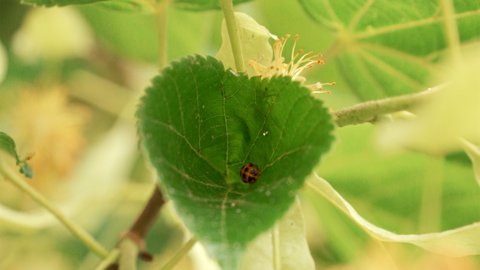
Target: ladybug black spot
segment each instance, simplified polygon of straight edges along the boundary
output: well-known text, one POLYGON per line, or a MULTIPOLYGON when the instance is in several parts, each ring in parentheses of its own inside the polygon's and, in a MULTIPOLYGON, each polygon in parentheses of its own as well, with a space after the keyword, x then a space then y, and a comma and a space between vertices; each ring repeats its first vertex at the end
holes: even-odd
POLYGON ((242 180, 243 182, 252 184, 256 182, 260 176, 261 171, 260 170, 257 166, 252 163, 249 162, 242 167, 240 171, 240 175, 242 178, 242 180))

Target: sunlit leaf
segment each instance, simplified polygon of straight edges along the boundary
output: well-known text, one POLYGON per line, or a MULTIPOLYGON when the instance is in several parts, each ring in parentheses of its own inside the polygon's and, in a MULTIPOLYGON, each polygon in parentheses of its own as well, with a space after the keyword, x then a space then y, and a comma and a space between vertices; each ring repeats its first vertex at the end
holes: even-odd
POLYGON ((478 222, 457 228, 436 233, 414 234, 403 235, 394 233, 379 227, 369 222, 364 218, 324 179, 315 174, 308 181, 309 186, 316 191, 321 194, 335 205, 372 236, 382 241, 388 241, 404 243, 409 243, 423 248, 430 251, 450 256, 461 256, 476 255, 480 254, 480 242, 471 240, 480 238, 480 223, 478 222))
POLYGON ((462 139, 461 142, 463 148, 470 159, 471 160, 475 176, 477 182, 480 186, 480 147, 477 146, 466 140, 462 139))
POLYGON ((111 0, 107 1, 99 2, 99 6, 112 10, 117 11, 130 12, 153 13, 155 12, 155 8, 156 8, 153 2, 154 1, 136 0, 111 0))
POLYGON ((108 9, 119 11, 134 12, 152 12, 155 10, 154 3, 149 1, 139 0, 21 0, 22 3, 32 5, 44 7, 65 6, 72 5, 95 4, 104 7, 108 9))
MULTIPOLYGON (((239 37, 240 41, 240 46, 242 50, 244 63, 244 67, 246 67, 247 74, 251 75, 255 74, 249 65, 249 61, 254 60, 262 64, 267 65, 271 63, 273 52, 269 39, 274 37, 265 27, 259 24, 251 17, 243 13, 236 12, 235 15, 238 26, 239 37)), ((222 36, 222 44, 216 55, 217 59, 221 60, 225 67, 235 69, 235 63, 232 52, 231 44, 226 26, 225 19, 222 23, 222 28, 221 32, 222 36)))
POLYGON ((305 270, 311 270, 315 269, 315 265, 310 253, 305 233, 305 229, 301 206, 299 200, 297 201, 284 216, 271 230, 264 233, 257 237, 254 241, 249 244, 240 264, 240 269, 245 270, 270 270, 277 269, 290 270, 300 269, 305 270), (274 263, 278 265, 276 269, 274 263))
MULTIPOLYGON (((316 170, 343 196, 359 211, 362 216, 376 224, 402 234, 451 229, 469 224, 480 220, 480 190, 474 179, 471 167, 471 163, 465 154, 468 164, 448 161, 440 157, 427 155, 423 153, 414 151, 404 151, 390 152, 378 147, 375 134, 378 128, 372 125, 361 125, 357 127, 337 129, 336 134, 339 138, 334 149, 316 170)), ((328 230, 327 234, 336 234, 328 230)), ((351 242, 347 237, 345 243, 351 242)), ((323 219, 320 211, 318 216, 323 219)))
MULTIPOLYGON (((113 52, 126 57, 154 63, 158 63, 158 32, 156 26, 156 20, 155 16, 142 14, 144 13, 110 12, 109 10, 87 5, 89 6, 82 6, 80 10, 98 36, 99 40, 103 46, 107 47, 113 52)), ((175 46, 167 46, 169 59, 175 59, 190 54, 197 53, 206 47, 212 46, 212 25, 218 25, 219 21, 216 13, 197 13, 171 8, 168 12, 168 43, 175 46)))
MULTIPOLYGON (((166 1, 164 0, 153 0, 149 1, 143 0, 21 0, 21 3, 26 4, 45 7, 62 6, 73 5, 94 4, 98 4, 109 9, 121 11, 131 11, 135 12, 139 11, 146 12, 151 12, 155 10, 155 2, 166 1)), ((220 4, 219 0, 174 0, 173 2, 177 8, 194 11, 199 11, 215 9, 220 9, 220 4)), ((233 0, 233 4, 236 5, 242 3, 252 1, 250 0, 233 0)))
MULTIPOLYGON (((177 8, 194 11, 199 11, 215 9, 220 9, 220 0, 174 0, 173 2, 177 8)), ((250 1, 252 0, 233 0, 233 4, 235 5, 250 1)))
POLYGON ((381 144, 387 147, 394 147, 401 146, 428 152, 444 154, 461 148, 459 138, 463 138, 474 143, 480 142, 480 128, 478 124, 480 117, 480 77, 478 73, 480 66, 480 51, 465 53, 465 59, 462 63, 456 64, 447 63, 442 67, 449 72, 438 74, 439 80, 444 80, 448 83, 428 100, 421 104, 415 110, 416 117, 410 120, 387 123, 382 127, 380 136, 381 144))
POLYGON ((108 1, 110 0, 21 0, 22 5, 23 4, 27 4, 31 5, 48 7, 59 6, 75 5, 84 4, 93 4, 108 1))
POLYGON ((248 242, 274 224, 287 210, 294 200, 296 193, 323 153, 328 150, 332 141, 330 116, 320 101, 313 98, 307 89, 285 77, 277 77, 263 80, 234 74, 215 59, 199 57, 186 58, 166 69, 161 76, 155 78, 138 110, 139 126, 149 158, 155 167, 166 192, 175 205, 177 211, 188 227, 220 261, 223 267, 228 269, 235 268, 239 257, 248 242), (239 171, 248 161, 260 167, 261 175, 255 184, 243 184, 239 171))
MULTIPOLYGON (((333 54, 327 56, 335 57, 341 72, 348 81, 355 94, 362 99, 371 99, 398 95, 418 91, 426 87, 429 75, 433 69, 433 64, 438 61, 446 47, 445 36, 443 29, 443 12, 439 5, 439 1, 390 1, 356 0, 341 1, 329 0, 322 1, 310 0, 299 0, 306 12, 316 21, 328 27, 338 35, 335 45, 330 50, 333 54)), ((471 1, 452 1, 454 5, 456 22, 458 26, 460 42, 468 42, 480 38, 480 0, 471 1)))

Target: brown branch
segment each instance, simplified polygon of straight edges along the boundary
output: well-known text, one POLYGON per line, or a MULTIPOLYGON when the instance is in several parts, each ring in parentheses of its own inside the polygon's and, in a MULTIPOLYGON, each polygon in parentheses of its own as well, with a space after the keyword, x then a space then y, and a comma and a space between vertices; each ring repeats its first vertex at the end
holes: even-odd
POLYGON ((144 239, 149 230, 156 218, 161 208, 164 204, 165 200, 161 191, 156 184, 154 190, 148 202, 141 213, 136 220, 134 224, 130 228, 129 232, 137 235, 140 239, 144 239))
MULTIPOLYGON (((153 257, 146 249, 145 238, 148 232, 152 226, 156 219, 161 209, 166 201, 158 185, 156 183, 152 195, 135 221, 128 231, 123 235, 117 246, 121 247, 123 242, 128 241, 133 241, 138 249, 128 249, 139 254, 120 254, 120 257, 125 256, 129 256, 138 257, 142 260, 147 261, 151 261, 153 257)), ((106 269, 118 269, 118 264, 112 264, 106 269)))

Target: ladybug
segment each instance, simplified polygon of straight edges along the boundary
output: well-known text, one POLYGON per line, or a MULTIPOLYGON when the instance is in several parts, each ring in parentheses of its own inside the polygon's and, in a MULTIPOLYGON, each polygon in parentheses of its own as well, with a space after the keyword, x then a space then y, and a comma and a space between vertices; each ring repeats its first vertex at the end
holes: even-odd
POLYGON ((252 163, 249 162, 242 167, 240 171, 240 176, 242 177, 242 181, 245 183, 249 183, 252 184, 256 182, 260 176, 261 171, 260 170, 257 166, 252 163))

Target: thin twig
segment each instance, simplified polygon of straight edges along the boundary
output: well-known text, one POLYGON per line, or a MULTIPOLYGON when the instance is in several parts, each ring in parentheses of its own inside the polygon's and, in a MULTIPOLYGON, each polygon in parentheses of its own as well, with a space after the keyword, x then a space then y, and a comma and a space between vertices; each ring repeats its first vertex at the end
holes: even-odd
POLYGON ((455 8, 452 0, 439 0, 440 7, 442 11, 443 19, 443 23, 445 35, 445 38, 449 48, 449 52, 452 59, 455 64, 459 64, 461 60, 461 47, 459 35, 458 30, 457 20, 455 17, 455 8))
POLYGON ((114 263, 118 260, 120 252, 119 249, 113 249, 107 256, 104 260, 102 260, 100 264, 96 267, 96 270, 105 270, 107 269, 114 263))
POLYGON ((130 237, 142 240, 145 238, 150 228, 153 224, 160 210, 165 203, 165 200, 161 191, 159 187, 155 184, 153 192, 149 200, 139 216, 131 227, 128 233, 130 237))
POLYGON ((333 112, 334 120, 337 126, 340 127, 375 121, 379 116, 386 114, 410 109, 415 106, 425 101, 429 97, 437 91, 441 87, 437 87, 433 88, 430 88, 424 91, 418 93, 370 101, 354 105, 354 106, 333 112))
POLYGON ((197 241, 196 238, 192 237, 189 241, 187 241, 173 257, 164 265, 159 269, 161 270, 169 270, 173 268, 190 250, 194 245, 197 241))
POLYGON ((168 7, 170 3, 170 0, 164 0, 159 2, 156 6, 156 13, 157 25, 158 39, 159 45, 158 50, 159 56, 158 61, 160 71, 167 65, 168 61, 168 57, 167 50, 168 46, 167 37, 167 15, 168 7))
POLYGON ((108 253, 107 249, 95 240, 88 232, 68 218, 62 212, 40 193, 34 189, 15 173, 1 162, 0 163, 0 174, 3 175, 4 179, 8 181, 14 185, 23 192, 29 196, 48 211, 76 237, 86 245, 89 249, 100 257, 103 258, 107 257, 108 253))

